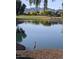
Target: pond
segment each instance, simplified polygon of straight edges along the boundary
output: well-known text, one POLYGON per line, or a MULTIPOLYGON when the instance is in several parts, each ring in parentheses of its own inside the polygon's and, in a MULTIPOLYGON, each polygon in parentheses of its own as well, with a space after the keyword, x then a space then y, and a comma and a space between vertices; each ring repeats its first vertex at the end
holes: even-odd
POLYGON ((18 26, 22 28, 25 32, 27 35, 27 37, 23 39, 20 43, 21 44, 25 46, 25 47, 29 49, 33 49, 35 44, 36 44, 36 49, 55 49, 53 48, 58 49, 63 49, 63 25, 58 23, 57 24, 49 23, 48 24, 48 25, 44 23, 32 22, 25 22, 18 25, 18 26))

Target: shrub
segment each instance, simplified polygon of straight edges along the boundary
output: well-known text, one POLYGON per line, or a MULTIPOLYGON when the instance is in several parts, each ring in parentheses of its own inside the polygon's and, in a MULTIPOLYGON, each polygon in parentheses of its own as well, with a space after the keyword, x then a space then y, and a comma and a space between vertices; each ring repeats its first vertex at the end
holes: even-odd
POLYGON ((37 15, 37 12, 32 12, 31 15, 37 15))
POLYGON ((52 11, 51 11, 45 10, 47 11, 41 11, 40 14, 43 15, 52 15, 53 14, 52 11))

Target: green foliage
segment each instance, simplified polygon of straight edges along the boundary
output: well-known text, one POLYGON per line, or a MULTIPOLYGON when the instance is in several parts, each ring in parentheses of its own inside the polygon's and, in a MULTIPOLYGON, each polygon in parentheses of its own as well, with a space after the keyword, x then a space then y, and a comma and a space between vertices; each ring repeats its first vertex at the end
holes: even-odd
POLYGON ((18 15, 20 12, 21 5, 21 1, 20 0, 16 0, 16 14, 18 15))
POLYGON ((34 4, 37 8, 40 4, 41 2, 41 0, 29 0, 30 5, 34 4))
POLYGON ((23 14, 26 7, 26 5, 25 4, 21 4, 23 3, 19 0, 16 0, 16 15, 23 14))
POLYGON ((46 15, 50 15, 51 13, 51 11, 46 11, 48 10, 44 11, 44 12, 46 15))
POLYGON ((38 12, 40 11, 32 12, 28 12, 27 16, 28 15, 42 15, 51 16, 55 16, 56 15, 55 12, 50 11, 46 10, 47 11, 42 11, 38 12))
MULTIPOLYGON (((37 9, 39 5, 40 5, 42 0, 29 0, 30 5, 34 4, 36 7, 37 9)), ((44 0, 43 4, 44 2, 44 11, 47 10, 48 0, 44 0)), ((54 0, 51 1, 53 2, 54 0)))
POLYGON ((40 6, 41 0, 34 0, 34 5, 35 3, 36 8, 38 8, 39 4, 40 6))
POLYGON ((37 11, 35 12, 28 12, 27 16, 28 15, 39 15, 39 12, 37 11))
POLYGON ((42 11, 41 10, 40 15, 52 15, 52 12, 47 10, 46 11, 42 11))
POLYGON ((35 12, 31 12, 31 15, 37 15, 37 13, 35 12))
POLYGON ((29 11, 27 15, 31 15, 31 13, 29 11))
MULTIPOLYGON (((41 1, 42 0, 29 0, 30 5, 34 4, 37 9, 39 5, 40 5, 41 1)), ((38 9, 37 10, 38 12, 38 9)))
POLYGON ((20 14, 23 14, 26 7, 25 3, 24 5, 23 3, 20 10, 20 14))

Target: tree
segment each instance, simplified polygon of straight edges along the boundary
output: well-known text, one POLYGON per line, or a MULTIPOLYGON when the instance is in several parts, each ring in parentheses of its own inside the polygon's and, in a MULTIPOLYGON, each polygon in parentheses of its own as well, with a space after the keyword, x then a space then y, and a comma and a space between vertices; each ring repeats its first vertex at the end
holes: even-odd
POLYGON ((30 6, 32 5, 33 1, 34 0, 29 0, 30 6))
MULTIPOLYGON (((47 10, 48 0, 44 0, 44 11, 46 11, 47 10)), ((54 0, 51 1, 53 2, 54 0)))
POLYGON ((21 5, 21 1, 20 0, 16 0, 16 14, 18 15, 20 11, 21 5))
POLYGON ((21 4, 23 3, 19 0, 16 0, 16 15, 23 14, 26 7, 26 5, 25 4, 21 4))
MULTIPOLYGON (((41 1, 45 1, 43 2, 44 4, 44 11, 47 10, 48 0, 29 0, 30 5, 32 5, 32 2, 36 7, 37 9, 39 5, 40 5, 41 1)), ((55 0, 51 0, 53 1, 55 0)))
POLYGON ((26 7, 25 3, 24 5, 23 3, 20 10, 20 14, 23 14, 26 7))
POLYGON ((48 0, 44 0, 44 11, 48 9, 47 8, 48 0))
POLYGON ((41 1, 42 0, 29 0, 30 5, 34 4, 38 12, 38 6, 40 5, 41 1))

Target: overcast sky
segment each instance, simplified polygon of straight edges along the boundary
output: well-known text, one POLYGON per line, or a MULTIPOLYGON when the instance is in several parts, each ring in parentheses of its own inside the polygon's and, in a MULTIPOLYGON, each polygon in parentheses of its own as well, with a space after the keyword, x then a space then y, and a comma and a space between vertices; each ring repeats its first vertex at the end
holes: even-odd
MULTIPOLYGON (((64 0, 56 0, 52 2, 52 0, 48 0, 48 8, 56 9, 60 9, 58 8, 62 9, 62 1, 64 0)), ((34 5, 30 6, 28 1, 26 0, 21 0, 25 5, 26 3, 27 8, 34 7, 36 7, 34 5)), ((41 3, 39 7, 43 8, 43 3, 41 3)))

